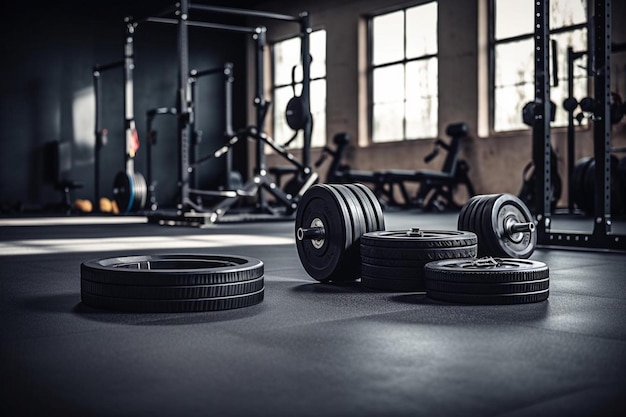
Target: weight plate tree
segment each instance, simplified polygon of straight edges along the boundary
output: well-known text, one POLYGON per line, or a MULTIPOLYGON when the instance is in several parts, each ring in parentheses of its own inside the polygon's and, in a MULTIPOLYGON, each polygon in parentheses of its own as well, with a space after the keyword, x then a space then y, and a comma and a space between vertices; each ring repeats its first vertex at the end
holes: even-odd
POLYGON ((450 302, 470 304, 517 304, 537 302, 546 300, 549 295, 549 269, 545 263, 524 259, 504 259, 488 257, 477 259, 440 260, 428 263, 425 267, 425 283, 427 296, 434 299, 450 302))
POLYGON ((224 255, 169 254, 161 255, 124 256, 88 261, 81 264, 81 301, 91 307, 113 310, 144 312, 193 312, 219 310, 247 307, 262 302, 264 295, 264 266, 261 260, 248 257, 224 255))
POLYGON ((535 225, 528 207, 518 198, 511 194, 506 193, 502 194, 481 195, 472 197, 462 208, 458 216, 457 226, 459 230, 473 231, 478 237, 478 257, 490 256, 528 259, 532 254, 536 245, 535 225))
POLYGON ((412 228, 408 230, 371 232, 364 234, 361 239, 361 281, 364 286, 378 290, 425 292, 424 281, 424 265, 434 260, 457 258, 474 258, 477 253, 477 237, 473 232, 459 231, 444 231, 422 230, 418 228, 412 228))

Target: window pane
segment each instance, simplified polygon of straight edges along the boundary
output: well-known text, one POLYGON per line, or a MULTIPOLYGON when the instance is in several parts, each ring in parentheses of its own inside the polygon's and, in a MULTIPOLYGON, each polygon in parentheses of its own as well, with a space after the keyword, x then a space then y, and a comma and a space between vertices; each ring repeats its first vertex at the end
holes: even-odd
POLYGON ((372 125, 373 129, 373 140, 376 142, 382 142, 395 141, 403 139, 404 102, 394 102, 396 103, 374 104, 373 109, 373 121, 372 125))
POLYGON ((406 68, 406 135, 406 139, 425 138, 431 138, 437 136, 438 108, 438 62, 436 58, 411 62, 407 63, 406 68))
POLYGON ((494 123, 494 129, 498 131, 525 129, 529 128, 522 123, 522 110, 524 105, 530 101, 534 101, 534 82, 512 86, 500 87, 495 90, 494 123))
POLYGON ((277 85, 283 85, 291 83, 291 72, 294 65, 300 65, 300 39, 296 37, 274 44, 274 83, 277 85))
POLYGON ((381 68, 375 68, 373 71, 373 103, 379 103, 396 102, 404 100, 404 68, 402 64, 395 65, 381 68))
POLYGON ((274 139, 281 145, 290 139, 294 132, 289 127, 286 121, 285 112, 288 101, 293 97, 292 89, 288 86, 274 89, 274 96, 272 106, 273 106, 274 124, 274 139))
POLYGON ((550 0, 550 29, 553 29, 587 22, 586 11, 586 1, 576 0, 550 0))
POLYGON ((512 0, 495 0, 495 39, 502 39, 524 34, 530 34, 534 33, 534 2, 530 1, 512 0))
MULTIPOLYGON (((563 100, 567 98, 568 74, 567 50, 568 46, 572 46, 574 51, 581 51, 586 50, 586 29, 580 29, 578 30, 552 35, 551 38, 557 41, 558 49, 557 53, 558 57, 559 87, 551 87, 551 100, 557 104, 557 110, 555 120, 553 126, 567 126, 567 113, 562 106, 563 100)), ((587 88, 588 82, 586 71, 587 59, 586 61, 586 55, 574 62, 574 97, 580 100, 589 94, 587 88)))
POLYGON ((437 2, 432 2, 423 5, 407 9, 406 14, 406 58, 412 58, 437 53, 437 2))
POLYGON ((314 32, 310 36, 310 55, 312 56, 311 71, 311 77, 314 78, 326 77, 326 30, 319 30, 314 32))
POLYGON ((519 41, 496 45, 495 50, 495 86, 509 86, 527 82, 534 82, 534 49, 533 39, 519 41))
POLYGON ((397 12, 391 13, 375 17, 372 20, 373 52, 373 64, 375 65, 402 60, 404 57, 404 14, 402 10, 397 12))

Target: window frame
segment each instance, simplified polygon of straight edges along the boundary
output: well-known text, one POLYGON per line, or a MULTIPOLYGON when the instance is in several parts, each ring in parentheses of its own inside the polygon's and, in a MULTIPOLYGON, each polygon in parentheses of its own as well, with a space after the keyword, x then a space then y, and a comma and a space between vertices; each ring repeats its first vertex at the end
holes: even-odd
MULTIPOLYGON (((404 84, 404 103, 406 106, 406 68, 407 64, 413 62, 426 61, 435 58, 439 67, 439 35, 438 31, 439 23, 439 0, 430 0, 421 3, 406 5, 396 8, 382 10, 378 12, 366 15, 367 29, 367 115, 368 140, 370 144, 376 144, 393 143, 417 140, 426 140, 435 138, 433 137, 407 137, 406 130, 407 130, 406 107, 403 114, 402 129, 403 134, 401 138, 391 140, 375 141, 374 136, 374 72, 376 69, 402 64, 405 75, 404 84), (407 58, 406 54, 407 40, 407 10, 429 4, 430 3, 435 3, 437 7, 437 43, 436 41, 437 52, 433 54, 426 54, 411 58, 407 58), (403 59, 376 65, 373 63, 374 55, 374 37, 373 22, 375 18, 389 14, 398 12, 402 10, 404 23, 403 40, 403 59)), ((439 106, 439 86, 437 86, 437 109, 439 106)), ((439 122, 439 118, 437 115, 436 126, 439 122)))
MULTIPOLYGON (((532 128, 528 126, 521 129, 515 128, 504 130, 495 130, 496 88, 496 45, 517 42, 524 40, 533 40, 534 36, 534 32, 512 36, 495 40, 496 20, 496 0, 488 0, 488 88, 489 92, 488 103, 488 122, 490 135, 506 135, 512 133, 526 131, 532 128)), ((589 1, 586 1, 586 22, 557 28, 551 28, 549 32, 550 36, 582 29, 589 29, 590 14, 589 1)), ((562 72, 567 69, 559 68, 559 83, 566 77, 562 77, 562 72)), ((552 77, 554 69, 551 64, 550 72, 552 77)), ((591 91, 589 82, 587 85, 587 92, 591 91)), ((557 129, 567 127, 565 126, 553 126, 557 129)), ((589 39, 589 31, 587 31, 587 39, 589 39)), ((563 103, 555 103, 558 107, 563 103)), ((554 88, 552 84, 552 78, 551 79, 551 89, 554 88)), ((522 116, 520 113, 520 120, 522 116)))

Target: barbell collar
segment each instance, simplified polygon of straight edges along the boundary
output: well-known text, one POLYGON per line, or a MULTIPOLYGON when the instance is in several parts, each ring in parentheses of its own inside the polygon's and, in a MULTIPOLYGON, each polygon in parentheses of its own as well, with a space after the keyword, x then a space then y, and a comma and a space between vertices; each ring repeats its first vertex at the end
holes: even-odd
POLYGON ((297 239, 301 241, 306 240, 320 240, 325 238, 326 233, 324 227, 311 227, 307 228, 299 228, 297 231, 297 239))

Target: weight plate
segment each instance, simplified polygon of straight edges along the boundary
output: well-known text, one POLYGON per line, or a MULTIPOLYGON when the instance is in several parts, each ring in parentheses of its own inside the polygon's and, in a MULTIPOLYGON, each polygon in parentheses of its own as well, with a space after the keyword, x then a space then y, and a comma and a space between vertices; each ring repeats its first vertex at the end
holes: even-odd
POLYGON ((366 246, 361 244, 361 261, 372 260, 369 264, 384 266, 387 264, 403 263, 401 262, 421 263, 444 259, 472 258, 477 256, 477 244, 468 246, 455 248, 427 248, 417 249, 413 248, 405 249, 377 247, 366 246))
POLYGON ((167 300, 197 299, 206 298, 226 297, 249 294, 257 292, 264 288, 264 277, 260 277, 252 280, 242 282, 192 286, 148 286, 116 285, 104 284, 81 279, 81 292, 97 296, 123 298, 138 299, 167 300))
POLYGON ((481 196, 474 196, 469 199, 464 205, 461 210, 458 217, 457 224, 457 230, 468 231, 467 218, 472 206, 480 200, 481 196))
POLYGON ((248 281, 262 277, 264 273, 264 267, 263 262, 255 258, 227 255, 171 254, 163 255, 148 255, 115 257, 88 261, 81 264, 81 280, 105 284, 149 286, 185 286, 208 285, 248 281))
POLYGON ((511 257, 501 254, 502 251, 498 249, 500 245, 499 238, 491 225, 494 202, 498 199, 498 195, 490 195, 483 198, 480 205, 475 211, 473 220, 473 228, 479 237, 478 252, 478 257, 489 256, 502 256, 511 257))
MULTIPOLYGON (((532 216, 529 210, 520 199, 510 194, 502 194, 489 203, 483 215, 483 225, 490 237, 491 233, 495 233, 495 239, 488 242, 493 251, 490 255, 495 256, 517 258, 525 259, 530 257, 534 251, 536 244, 537 236, 534 230, 534 224, 532 216), (514 233, 510 231, 509 225, 516 223, 532 223, 533 231, 521 232, 514 233), (491 228, 488 224, 489 219, 491 222, 491 228)), ((481 249, 479 244, 479 256, 481 256, 481 249)))
POLYGON ((424 283, 427 291, 434 291, 452 293, 475 294, 491 295, 498 294, 526 293, 531 292, 541 291, 549 289, 549 277, 541 280, 520 282, 492 283, 465 283, 428 280, 424 283))
POLYGON ((361 263, 361 270, 362 276, 366 276, 374 278, 387 279, 423 279, 424 273, 423 265, 411 267, 393 267, 372 265, 365 263, 361 263))
POLYGON ((346 204, 353 226, 353 236, 352 243, 355 243, 358 250, 358 244, 362 235, 366 233, 367 226, 363 210, 357 198, 351 190, 344 185, 340 184, 334 184, 325 186, 331 187, 338 191, 346 204))
POLYGON ((378 199, 374 193, 370 188, 363 184, 359 183, 355 183, 354 186, 360 188, 369 200, 374 212, 375 216, 377 220, 377 225, 376 230, 379 231, 385 230, 385 223, 383 210, 381 205, 378 199))
POLYGON ((415 227, 410 230, 394 231, 382 231, 366 233, 361 237, 362 246, 410 249, 413 248, 417 249, 461 247, 473 245, 477 244, 477 238, 474 233, 465 231, 422 230, 415 227))
POLYGON ((471 294, 443 292, 428 290, 427 296, 434 299, 447 302, 467 304, 524 304, 545 301, 549 296, 549 289, 544 290, 524 293, 502 294, 471 294))
POLYGON ((139 173, 135 172, 133 175, 134 195, 135 193, 132 210, 135 211, 142 210, 146 205, 148 190, 146 181, 143 175, 139 173))
POLYGON ((575 164, 574 170, 572 176, 572 184, 571 188, 572 194, 572 198, 574 203, 578 208, 582 210, 581 202, 582 203, 581 197, 583 197, 582 188, 582 180, 584 177, 584 173, 587 164, 591 158, 589 157, 585 157, 578 160, 575 164))
POLYGON ((206 298, 175 300, 158 300, 104 297, 87 293, 81 293, 81 299, 83 303, 91 307, 113 310, 136 312, 165 313, 198 312, 223 310, 247 307, 257 304, 263 301, 264 295, 264 288, 254 293, 242 295, 227 297, 206 298))
MULTIPOLYGON (((295 224, 296 238, 296 248, 303 267, 310 276, 319 281, 348 279, 341 269, 345 262, 349 262, 351 253, 347 253, 353 242, 353 229, 350 214, 344 201, 336 190, 323 184, 315 184, 306 191, 297 207, 295 224), (298 239, 299 230, 314 228, 315 227, 323 227, 325 235, 320 239, 298 239)), ((353 264, 357 264, 361 261, 357 257, 353 264)))
POLYGON ((469 259, 461 259, 443 260, 431 262, 425 265, 425 280, 472 283, 493 283, 516 282, 535 281, 544 279, 549 277, 549 269, 545 263, 526 259, 518 259, 508 258, 504 259, 487 257, 489 258, 469 259))
POLYGON ((413 280, 397 279, 381 279, 373 277, 362 276, 361 281, 362 285, 368 288, 387 291, 402 292, 425 292, 423 280, 419 280, 411 279, 413 280))
POLYGON ((113 192, 113 199, 117 204, 119 208, 123 213, 127 213, 131 211, 134 203, 134 180, 132 175, 125 172, 119 172, 114 179, 113 192))
POLYGON ((378 224, 374 210, 369 201, 368 197, 364 193, 362 189, 354 184, 346 184, 345 186, 351 191, 358 201, 364 215, 366 227, 366 232, 378 231, 378 224))

